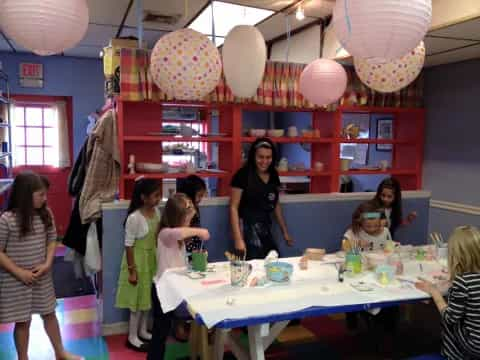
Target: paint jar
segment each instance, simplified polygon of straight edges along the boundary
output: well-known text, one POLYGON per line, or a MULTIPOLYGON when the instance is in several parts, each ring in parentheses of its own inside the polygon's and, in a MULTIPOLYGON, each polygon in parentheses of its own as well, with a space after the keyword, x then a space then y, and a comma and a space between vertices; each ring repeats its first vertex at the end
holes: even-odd
POLYGON ((244 261, 240 260, 230 261, 230 269, 231 285, 235 287, 243 287, 247 284, 247 280, 252 270, 252 265, 244 261))
POLYGON ((191 265, 193 271, 205 272, 207 270, 208 258, 208 252, 204 250, 200 251, 196 251, 192 252, 192 261, 191 265))
POLYGON ((362 269, 362 259, 360 254, 358 253, 349 252, 346 255, 345 267, 348 272, 348 273, 353 275, 361 273, 362 269))

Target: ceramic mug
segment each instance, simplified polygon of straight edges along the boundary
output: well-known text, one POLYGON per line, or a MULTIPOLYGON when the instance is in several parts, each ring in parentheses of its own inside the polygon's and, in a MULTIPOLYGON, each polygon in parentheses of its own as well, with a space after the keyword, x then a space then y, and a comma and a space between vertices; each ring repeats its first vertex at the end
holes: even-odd
POLYGON ((288 128, 288 129, 287 133, 289 137, 297 137, 298 135, 298 131, 296 126, 291 126, 289 127, 288 128))
POLYGON ((379 163, 381 169, 383 170, 387 170, 389 166, 389 161, 387 160, 381 160, 379 163))
POLYGON ((315 171, 323 171, 324 169, 324 164, 321 162, 318 161, 314 163, 314 167, 315 171))

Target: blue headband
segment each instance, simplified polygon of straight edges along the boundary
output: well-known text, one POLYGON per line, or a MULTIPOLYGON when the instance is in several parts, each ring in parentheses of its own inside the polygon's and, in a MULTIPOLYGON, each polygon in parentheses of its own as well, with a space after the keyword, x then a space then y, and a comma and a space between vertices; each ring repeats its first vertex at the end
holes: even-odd
POLYGON ((380 219, 381 217, 381 213, 379 212, 366 212, 362 213, 362 218, 365 219, 380 219))

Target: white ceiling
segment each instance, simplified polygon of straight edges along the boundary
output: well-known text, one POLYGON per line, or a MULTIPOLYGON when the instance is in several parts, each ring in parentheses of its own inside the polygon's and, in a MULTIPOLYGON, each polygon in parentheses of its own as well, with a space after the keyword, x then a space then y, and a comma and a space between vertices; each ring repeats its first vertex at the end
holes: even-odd
MULTIPOLYGON (((130 0, 87 0, 90 11, 90 23, 87 34, 77 47, 66 51, 64 55, 73 56, 98 58, 100 52, 110 39, 116 36, 122 22, 123 17, 128 14, 119 36, 137 36, 136 0, 128 11, 130 0)), ((427 57, 426 66, 430 66, 476 58, 480 58, 480 18, 471 20, 432 31, 426 36, 427 57)), ((181 18, 176 24, 172 25, 144 22, 144 37, 149 47, 153 47, 156 41, 167 32, 187 26, 204 7, 209 4, 209 0, 143 0, 144 10, 165 15, 177 15, 181 18), (189 4, 186 11, 185 4, 189 4)), ((228 0, 228 2, 272 10, 276 13, 257 25, 267 41, 280 37, 286 33, 286 25, 285 14, 294 12, 298 0, 228 0)), ((333 6, 335 0, 303 0, 306 18, 301 22, 296 20, 294 16, 290 16, 290 25, 293 30, 327 17, 331 14, 333 6)), ((5 39, 0 35, 0 51, 13 51, 5 39)), ((16 51, 20 52, 27 51, 10 40, 16 51)))

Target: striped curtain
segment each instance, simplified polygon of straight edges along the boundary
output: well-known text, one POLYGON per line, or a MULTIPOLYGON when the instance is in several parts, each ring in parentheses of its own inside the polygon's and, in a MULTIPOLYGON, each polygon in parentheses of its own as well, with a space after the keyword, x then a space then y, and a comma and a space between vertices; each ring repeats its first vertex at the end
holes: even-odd
MULTIPOLYGON (((300 75, 305 66, 304 64, 273 62, 267 61, 263 79, 257 90, 257 94, 251 98, 247 99, 235 97, 227 85, 223 73, 216 89, 205 98, 205 102, 218 103, 246 103, 270 106, 304 108, 314 108, 313 104, 303 98, 299 91, 299 81, 300 75)), ((170 98, 155 85, 149 71, 150 52, 142 49, 122 49, 120 63, 120 96, 121 100, 138 101, 164 101, 175 100, 170 98)), ((348 77, 348 86, 344 95, 337 104, 330 105, 328 109, 333 110, 339 105, 351 105, 389 107, 423 107, 423 72, 412 84, 398 92, 387 94, 378 93, 365 86, 359 79, 352 67, 345 67, 348 77)))

